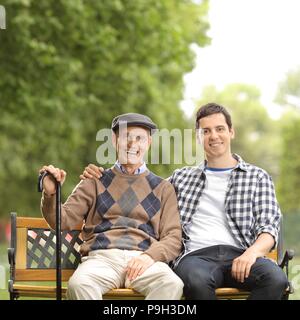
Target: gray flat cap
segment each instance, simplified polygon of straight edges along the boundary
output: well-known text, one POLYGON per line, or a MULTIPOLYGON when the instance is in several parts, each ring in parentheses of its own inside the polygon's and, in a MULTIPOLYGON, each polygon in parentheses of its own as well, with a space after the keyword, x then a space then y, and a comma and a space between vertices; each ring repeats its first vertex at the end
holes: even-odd
POLYGON ((125 126, 125 123, 128 127, 131 126, 140 126, 150 130, 151 134, 155 132, 157 128, 156 124, 147 116, 141 114, 135 113, 127 113, 118 116, 113 119, 111 128, 114 132, 115 131, 119 128, 119 125, 123 123, 125 126))

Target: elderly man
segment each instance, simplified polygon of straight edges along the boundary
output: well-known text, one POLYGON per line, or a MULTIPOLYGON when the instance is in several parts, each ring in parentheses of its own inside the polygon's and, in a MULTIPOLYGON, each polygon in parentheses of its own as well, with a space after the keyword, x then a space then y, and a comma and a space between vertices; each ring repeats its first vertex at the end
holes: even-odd
MULTIPOLYGON (((201 107, 196 114, 196 128, 198 132, 198 137, 204 148, 206 159, 199 167, 187 167, 176 170, 169 179, 176 191, 184 236, 184 249, 179 257, 175 260, 174 269, 184 282, 184 294, 187 299, 216 299, 215 289, 221 287, 234 287, 252 291, 248 299, 280 299, 288 285, 287 279, 283 271, 272 261, 264 257, 277 244, 281 215, 280 209, 276 199, 274 187, 272 180, 268 173, 262 169, 246 162, 239 156, 231 153, 231 142, 235 135, 230 115, 224 107, 214 103, 210 103, 201 107)), ((85 177, 101 175, 102 169, 90 164, 83 173, 85 177)))
MULTIPOLYGON (((62 229, 71 229, 80 223, 84 222, 82 234, 84 243, 81 247, 82 262, 69 280, 67 295, 68 299, 102 299, 102 295, 113 288, 130 287, 145 295, 146 299, 180 299, 182 295, 183 285, 182 281, 170 268, 167 263, 177 257, 181 249, 181 229, 175 191, 171 184, 148 170, 143 160, 143 156, 150 146, 151 142, 151 131, 155 130, 156 126, 151 119, 143 115, 131 113, 120 115, 112 121, 113 142, 119 158, 113 167, 105 171, 100 179, 85 179, 78 184, 62 207, 62 229)), ((41 202, 41 209, 43 215, 51 227, 55 228, 55 189, 54 176, 57 181, 64 182, 66 175, 65 171, 51 165, 42 167, 41 172, 48 171, 53 176, 46 176, 43 183, 43 194, 41 202)))

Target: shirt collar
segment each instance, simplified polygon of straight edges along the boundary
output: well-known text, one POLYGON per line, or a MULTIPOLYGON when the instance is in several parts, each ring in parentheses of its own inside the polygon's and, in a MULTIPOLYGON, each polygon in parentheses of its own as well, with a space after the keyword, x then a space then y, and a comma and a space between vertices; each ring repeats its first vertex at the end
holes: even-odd
MULTIPOLYGON (((246 163, 245 162, 240 156, 236 154, 232 154, 233 158, 237 160, 238 162, 235 168, 233 169, 236 170, 238 168, 244 171, 248 171, 248 168, 246 163)), ((203 160, 205 161, 203 162, 199 165, 199 169, 202 171, 204 171, 204 170, 207 165, 207 160, 203 160)))
POLYGON ((238 163, 235 168, 236 169, 238 168, 242 170, 243 171, 248 171, 248 169, 249 169, 247 164, 246 163, 240 156, 236 154, 232 154, 234 158, 238 161, 238 163))
MULTIPOLYGON (((145 172, 147 170, 148 170, 146 165, 145 162, 140 166, 140 167, 135 170, 134 174, 141 174, 145 172)), ((115 168, 119 171, 125 174, 127 174, 127 172, 124 167, 119 161, 118 159, 115 164, 115 168)))

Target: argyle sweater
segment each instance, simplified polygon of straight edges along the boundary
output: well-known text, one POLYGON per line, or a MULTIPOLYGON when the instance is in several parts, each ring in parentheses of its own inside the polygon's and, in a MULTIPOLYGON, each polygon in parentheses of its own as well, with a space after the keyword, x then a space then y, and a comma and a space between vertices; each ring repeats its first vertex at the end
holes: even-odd
MULTIPOLYGON (((83 223, 82 237, 84 242, 79 250, 84 257, 92 250, 116 248, 130 250, 139 250, 148 254, 156 261, 169 262, 178 256, 181 250, 181 229, 176 196, 173 186, 167 181, 148 171, 137 175, 124 174, 112 168, 105 171, 103 175, 99 180, 93 179, 87 179, 80 182, 62 206, 62 230, 71 230, 79 224, 83 223)), ((55 195, 49 196, 43 193, 41 201, 41 212, 51 228, 55 229, 55 195)))

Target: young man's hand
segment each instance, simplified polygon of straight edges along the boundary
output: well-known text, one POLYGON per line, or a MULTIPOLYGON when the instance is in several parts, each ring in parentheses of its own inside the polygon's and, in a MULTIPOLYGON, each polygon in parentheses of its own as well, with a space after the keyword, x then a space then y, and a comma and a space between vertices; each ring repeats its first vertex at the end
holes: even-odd
POLYGON ((248 276, 249 276, 252 265, 256 262, 257 258, 265 256, 275 245, 275 241, 272 235, 264 232, 259 235, 254 244, 247 249, 242 255, 233 260, 232 269, 232 276, 239 282, 243 283, 248 276))
POLYGON ((59 182, 61 183, 61 186, 64 182, 66 177, 66 173, 63 169, 56 168, 52 165, 47 165, 49 166, 43 166, 39 171, 40 174, 46 171, 50 173, 52 175, 47 175, 43 180, 43 191, 48 195, 50 195, 55 194, 56 190, 56 186, 54 178, 59 182))
POLYGON ((135 279, 138 276, 142 275, 145 271, 147 269, 152 265, 153 265, 155 261, 147 254, 142 254, 138 256, 133 258, 130 260, 126 269, 127 276, 126 274, 127 279, 131 281, 135 279))
POLYGON ((89 164, 85 169, 80 177, 81 180, 85 180, 87 178, 93 178, 97 179, 101 178, 105 169, 101 167, 97 167, 97 166, 93 164, 89 164))
POLYGON ((239 282, 243 283, 248 276, 249 276, 252 265, 256 262, 256 260, 258 257, 255 251, 247 249, 241 256, 240 256, 233 260, 232 268, 231 272, 233 277, 234 278, 239 282))

